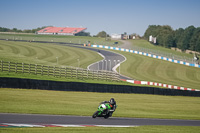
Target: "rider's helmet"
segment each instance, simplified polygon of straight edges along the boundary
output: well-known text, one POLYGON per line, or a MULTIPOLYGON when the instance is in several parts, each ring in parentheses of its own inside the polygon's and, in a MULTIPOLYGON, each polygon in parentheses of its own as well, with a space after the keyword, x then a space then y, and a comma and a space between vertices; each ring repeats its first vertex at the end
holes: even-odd
POLYGON ((115 103, 115 102, 114 98, 111 98, 109 102, 110 102, 111 105, 114 105, 115 103))

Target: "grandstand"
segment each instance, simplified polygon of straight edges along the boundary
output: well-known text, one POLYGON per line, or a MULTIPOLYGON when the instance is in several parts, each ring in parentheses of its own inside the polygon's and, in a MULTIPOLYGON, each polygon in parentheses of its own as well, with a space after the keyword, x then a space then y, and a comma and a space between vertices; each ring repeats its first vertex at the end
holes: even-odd
POLYGON ((66 27, 47 27, 41 30, 37 31, 37 34, 41 34, 52 35, 72 35, 73 36, 78 33, 87 29, 88 28, 80 28, 66 27))

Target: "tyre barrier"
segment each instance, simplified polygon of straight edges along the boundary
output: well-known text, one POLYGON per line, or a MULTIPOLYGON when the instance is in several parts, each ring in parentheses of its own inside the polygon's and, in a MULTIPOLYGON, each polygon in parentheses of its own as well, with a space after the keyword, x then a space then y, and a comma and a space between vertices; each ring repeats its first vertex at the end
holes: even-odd
POLYGON ((41 80, 31 79, 13 78, 9 78, 1 77, 0 80, 0 88, 11 88, 30 89, 50 90, 65 91, 73 91, 88 92, 92 92, 111 93, 126 93, 145 94, 161 95, 180 96, 189 96, 200 97, 200 91, 188 91, 184 90, 168 89, 164 89, 153 87, 134 86, 128 85, 123 85, 103 84, 92 83, 74 82, 69 82, 55 81, 41 80))

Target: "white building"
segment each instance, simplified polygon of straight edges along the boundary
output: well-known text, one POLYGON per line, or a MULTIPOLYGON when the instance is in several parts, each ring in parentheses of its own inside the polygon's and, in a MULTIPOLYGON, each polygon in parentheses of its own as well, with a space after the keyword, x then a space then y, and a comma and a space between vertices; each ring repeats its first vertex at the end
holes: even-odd
POLYGON ((156 37, 153 37, 152 35, 150 36, 149 37, 149 42, 151 42, 155 44, 156 42, 156 37))
POLYGON ((113 39, 121 39, 121 34, 112 34, 111 37, 113 39))

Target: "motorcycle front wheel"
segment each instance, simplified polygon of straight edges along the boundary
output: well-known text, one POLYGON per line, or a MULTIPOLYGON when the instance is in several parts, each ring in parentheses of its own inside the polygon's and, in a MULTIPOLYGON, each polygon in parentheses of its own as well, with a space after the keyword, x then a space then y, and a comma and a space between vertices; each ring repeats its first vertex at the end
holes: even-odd
POLYGON ((96 118, 98 115, 99 111, 96 111, 92 116, 92 118, 96 118))
POLYGON ((106 119, 108 119, 109 118, 109 114, 108 114, 103 117, 106 119))

